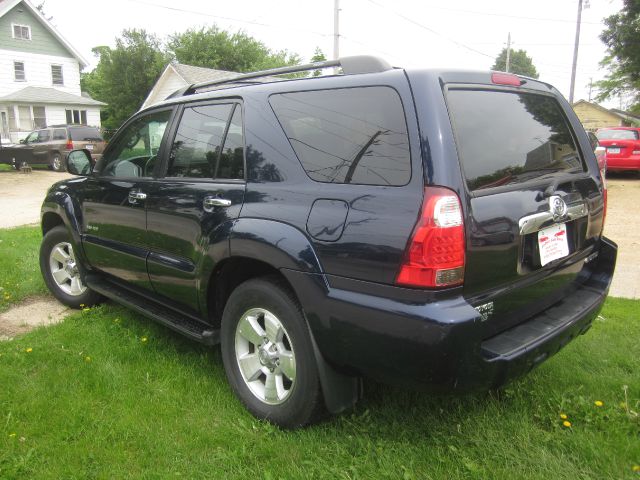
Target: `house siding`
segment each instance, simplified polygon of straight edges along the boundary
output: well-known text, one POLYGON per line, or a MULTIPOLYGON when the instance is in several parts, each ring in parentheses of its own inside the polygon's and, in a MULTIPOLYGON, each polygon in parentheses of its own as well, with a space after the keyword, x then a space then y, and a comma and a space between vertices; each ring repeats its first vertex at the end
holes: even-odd
POLYGON ((78 61, 74 58, 38 54, 0 49, 0 97, 29 86, 44 87, 53 87, 59 90, 76 95, 81 95, 80 82, 80 74, 78 61), (52 85, 51 64, 62 65, 64 85, 52 85), (14 61, 24 62, 25 76, 25 81, 14 81, 14 61))
POLYGON ((623 122, 620 117, 616 115, 590 105, 586 103, 578 103, 573 106, 575 112, 582 124, 585 130, 592 131, 597 130, 598 128, 622 126, 623 122))
POLYGON ((140 108, 144 108, 153 105, 162 101, 177 90, 187 86, 187 82, 183 78, 179 76, 173 68, 168 67, 153 88, 148 97, 140 108))
POLYGON ((61 57, 73 58, 72 53, 67 50, 43 25, 40 20, 36 18, 22 1, 10 11, 0 18, 0 48, 20 52, 26 52, 38 54, 51 55, 61 57), (26 25, 31 28, 31 40, 13 39, 12 24, 26 25))

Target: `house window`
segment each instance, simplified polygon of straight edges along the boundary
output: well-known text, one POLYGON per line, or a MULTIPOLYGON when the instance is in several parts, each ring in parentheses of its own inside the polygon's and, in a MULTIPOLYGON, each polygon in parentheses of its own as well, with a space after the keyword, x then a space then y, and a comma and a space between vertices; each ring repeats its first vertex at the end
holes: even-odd
POLYGON ((86 126, 87 120, 87 114, 86 110, 73 110, 69 109, 65 111, 67 124, 85 124, 86 126))
POLYGON ((15 81, 25 81, 26 79, 24 64, 24 62, 16 61, 14 61, 14 77, 15 81))
POLYGON ((45 106, 33 106, 33 114, 34 128, 46 128, 47 125, 46 121, 45 106))
POLYGON ((31 108, 28 106, 18 106, 19 128, 20 131, 29 131, 33 129, 33 125, 31 113, 31 108))
POLYGON ((13 38, 16 39, 27 40, 31 40, 31 31, 30 26, 13 24, 12 26, 13 34, 13 38))
POLYGON ((52 81, 53 85, 64 85, 63 74, 62 65, 51 65, 51 67, 52 81))

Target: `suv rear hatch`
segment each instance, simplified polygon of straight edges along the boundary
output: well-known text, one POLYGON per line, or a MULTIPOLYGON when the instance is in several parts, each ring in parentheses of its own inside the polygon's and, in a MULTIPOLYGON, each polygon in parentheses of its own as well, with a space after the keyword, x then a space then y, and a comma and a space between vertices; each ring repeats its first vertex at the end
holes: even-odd
POLYGON ((87 149, 94 155, 101 155, 104 149, 105 143, 99 131, 94 127, 77 126, 79 127, 69 127, 69 139, 73 145, 73 149, 87 149))
POLYGON ((592 259, 603 228, 604 202, 596 167, 589 169, 588 161, 595 163, 593 152, 581 150, 576 134, 560 103, 552 93, 505 86, 487 85, 447 85, 445 94, 465 185, 466 207, 466 255, 464 285, 464 295, 483 315, 485 336, 493 335, 521 322, 551 305, 572 292, 580 283, 580 274, 585 263, 592 259))

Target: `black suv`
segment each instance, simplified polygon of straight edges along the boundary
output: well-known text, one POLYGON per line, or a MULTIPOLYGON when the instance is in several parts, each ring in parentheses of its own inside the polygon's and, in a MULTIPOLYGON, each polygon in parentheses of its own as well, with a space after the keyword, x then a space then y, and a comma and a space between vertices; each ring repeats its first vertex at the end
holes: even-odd
POLYGON ((234 392, 253 414, 289 428, 307 424, 325 409, 336 413, 354 404, 360 393, 360 377, 412 384, 422 383, 445 392, 497 387, 536 366, 589 328, 605 300, 614 269, 617 246, 602 236, 606 206, 606 187, 588 138, 572 109, 555 88, 537 80, 503 73, 398 69, 374 57, 348 57, 340 60, 241 75, 229 80, 192 85, 160 104, 136 113, 117 133, 93 169, 87 151, 70 152, 67 169, 79 177, 53 185, 42 206, 41 269, 49 289, 66 306, 92 305, 104 296, 124 304, 199 342, 221 345, 224 367, 234 392), (340 66, 344 73, 325 77, 259 82, 260 77, 340 66))

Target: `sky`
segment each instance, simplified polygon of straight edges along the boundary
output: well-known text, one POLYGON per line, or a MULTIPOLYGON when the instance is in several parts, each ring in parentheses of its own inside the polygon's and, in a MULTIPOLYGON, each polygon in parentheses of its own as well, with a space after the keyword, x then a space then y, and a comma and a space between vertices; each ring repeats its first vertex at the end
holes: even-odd
MULTIPOLYGON (((505 1, 501 0, 450 0, 446 2, 430 0, 340 0, 340 56, 368 54, 383 57, 395 66, 411 68, 455 68, 489 70, 511 33, 513 49, 524 49, 533 60, 542 80, 555 85, 568 99, 578 5, 578 0, 505 1)), ((134 28, 145 29, 161 38, 191 28, 207 27, 213 24, 233 32, 241 30, 259 40, 271 49, 295 52, 308 61, 318 46, 329 59, 333 54, 333 16, 334 0, 234 0, 230 2, 193 0, 172 1, 168 0, 45 0, 44 10, 59 31, 77 48, 93 68, 98 61, 91 52, 92 46, 113 45, 123 29, 134 28)), ((623 0, 589 0, 589 7, 583 9, 574 101, 589 98, 589 83, 603 78, 606 72, 598 66, 605 54, 605 48, 598 37, 604 26, 601 19, 620 10, 623 0)), ((603 103, 610 108, 620 108, 620 99, 603 103)))

